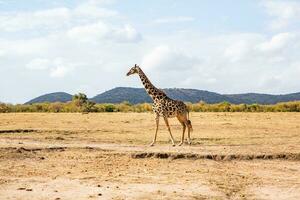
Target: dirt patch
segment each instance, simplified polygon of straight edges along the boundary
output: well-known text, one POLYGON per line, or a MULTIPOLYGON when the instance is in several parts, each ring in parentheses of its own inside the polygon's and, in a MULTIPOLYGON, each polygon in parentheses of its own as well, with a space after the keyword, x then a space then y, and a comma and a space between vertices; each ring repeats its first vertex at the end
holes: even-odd
POLYGON ((201 199, 206 199, 211 197, 220 198, 220 194, 215 193, 207 186, 200 183, 194 184, 187 184, 183 186, 180 184, 170 184, 170 185, 155 183, 130 183, 126 184, 122 183, 107 182, 103 185, 99 184, 93 184, 77 179, 72 179, 59 178, 55 179, 28 179, 16 180, 12 183, 8 184, 0 189, 0 194, 3 199, 11 199, 30 200, 35 199, 48 200, 59 199, 69 200, 80 199, 97 199, 101 196, 101 199, 134 199, 138 200, 143 199, 158 199, 181 199, 190 195, 190 199, 197 199, 201 197, 201 199))
POLYGON ((298 185, 294 185, 294 186, 288 188, 284 187, 273 186, 271 185, 266 185, 266 186, 251 188, 249 190, 254 193, 256 199, 272 200, 274 199, 281 200, 285 200, 289 199, 290 200, 299 200, 300 198, 299 190, 300 190, 299 186, 298 185))
POLYGON ((1 187, 0 192, 2 199, 29 200, 36 199, 45 200, 73 199, 87 199, 91 197, 97 197, 99 193, 103 193, 100 188, 94 186, 90 186, 82 183, 78 180, 75 180, 60 178, 52 180, 50 179, 28 179, 16 180, 12 183, 6 185, 5 187, 1 187))
MULTIPOLYGON (((153 156, 148 158, 140 159, 131 158, 129 153, 110 151, 103 151, 97 148, 61 148, 57 147, 51 148, 21 148, 0 148, 0 175, 1 179, 0 196, 4 199, 86 199, 92 198, 115 199, 226 199, 262 199, 253 191, 259 191, 260 187, 266 183, 276 183, 276 187, 283 188, 281 184, 285 183, 284 187, 290 185, 300 186, 297 180, 300 170, 298 161, 280 160, 233 160, 229 162, 221 162, 210 159, 153 159, 155 155, 159 158, 166 158, 169 153, 153 154, 146 154, 153 156), (296 177, 286 182, 286 177, 296 177)), ((300 194, 296 189, 295 193, 300 194)))

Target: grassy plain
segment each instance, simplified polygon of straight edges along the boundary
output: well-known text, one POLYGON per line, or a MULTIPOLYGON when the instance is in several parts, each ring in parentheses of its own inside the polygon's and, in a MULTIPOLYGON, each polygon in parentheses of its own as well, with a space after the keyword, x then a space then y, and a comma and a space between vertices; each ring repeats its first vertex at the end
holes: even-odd
MULTIPOLYGON (((162 119, 160 123, 157 145, 149 148, 155 129, 155 123, 154 116, 149 113, 94 113, 86 114, 64 113, 10 113, 0 115, 0 199, 182 199, 300 199, 300 113, 190 113, 194 131, 192 135, 192 146, 187 145, 172 147, 169 141, 169 135, 162 119)), ((170 123, 173 134, 178 142, 181 135, 181 127, 177 119, 171 119, 170 123)))

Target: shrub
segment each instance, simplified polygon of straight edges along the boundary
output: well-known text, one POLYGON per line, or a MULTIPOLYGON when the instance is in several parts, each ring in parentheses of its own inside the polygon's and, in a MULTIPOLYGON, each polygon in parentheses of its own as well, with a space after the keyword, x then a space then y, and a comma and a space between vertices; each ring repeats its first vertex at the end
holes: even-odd
POLYGON ((113 104, 108 104, 104 105, 104 108, 105 112, 113 112, 117 111, 115 105, 113 104))
POLYGON ((9 106, 3 103, 0 103, 0 113, 5 113, 10 112, 10 110, 9 106))

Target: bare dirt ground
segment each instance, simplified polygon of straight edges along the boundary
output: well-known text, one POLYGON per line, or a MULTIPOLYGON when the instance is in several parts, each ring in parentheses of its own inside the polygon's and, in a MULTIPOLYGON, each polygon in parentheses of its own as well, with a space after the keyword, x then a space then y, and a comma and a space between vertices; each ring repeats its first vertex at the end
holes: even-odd
MULTIPOLYGON (((162 119, 156 147, 149 147, 155 128, 153 115, 149 113, 124 113, 70 114, 21 113, 17 114, 0 114, 0 199, 50 199, 54 200, 73 199, 300 199, 300 113, 191 113, 191 118, 194 130, 192 134, 193 142, 192 146, 187 145, 172 147, 169 140, 167 131, 162 119)), ((175 119, 170 121, 172 131, 178 143, 181 133, 181 127, 175 119)))

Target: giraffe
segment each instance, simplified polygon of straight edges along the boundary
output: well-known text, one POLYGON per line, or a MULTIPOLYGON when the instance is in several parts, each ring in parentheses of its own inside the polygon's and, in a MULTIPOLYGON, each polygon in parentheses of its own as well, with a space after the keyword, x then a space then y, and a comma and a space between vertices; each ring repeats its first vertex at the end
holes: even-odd
POLYGON ((154 145, 156 141, 159 124, 159 117, 163 117, 164 120, 169 132, 171 141, 173 146, 175 146, 174 139, 169 125, 168 118, 177 117, 183 128, 181 140, 178 145, 180 146, 183 144, 186 127, 188 128, 188 135, 187 140, 188 144, 191 144, 190 133, 192 130, 192 125, 189 119, 189 112, 187 107, 182 101, 174 100, 170 98, 161 90, 157 88, 153 85, 139 66, 136 64, 128 71, 127 76, 134 74, 138 74, 144 87, 146 91, 153 101, 152 109, 155 114, 156 128, 153 140, 150 145, 150 147, 154 145))

